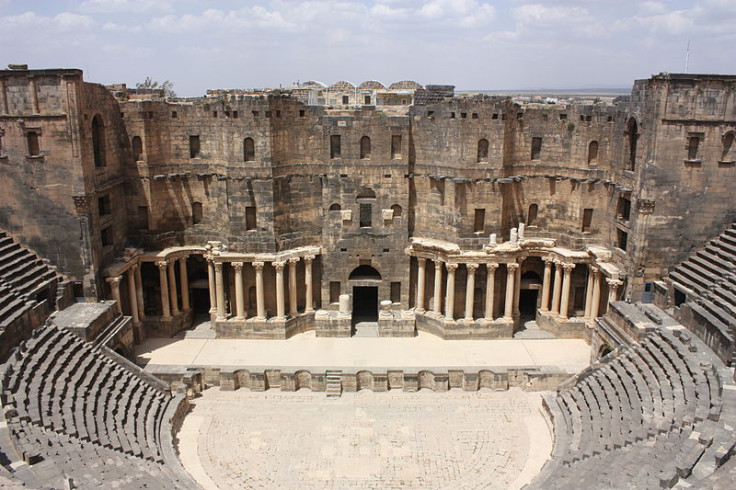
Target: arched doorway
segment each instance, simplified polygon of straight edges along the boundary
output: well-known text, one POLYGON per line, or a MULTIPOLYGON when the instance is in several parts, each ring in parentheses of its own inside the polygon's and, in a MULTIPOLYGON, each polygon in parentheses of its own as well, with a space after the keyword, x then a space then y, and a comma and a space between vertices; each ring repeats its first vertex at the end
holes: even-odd
POLYGON ((353 297, 352 314, 352 322, 354 326, 362 322, 378 322, 378 287, 381 281, 381 275, 376 269, 369 265, 360 265, 351 272, 348 279, 352 288, 353 297))

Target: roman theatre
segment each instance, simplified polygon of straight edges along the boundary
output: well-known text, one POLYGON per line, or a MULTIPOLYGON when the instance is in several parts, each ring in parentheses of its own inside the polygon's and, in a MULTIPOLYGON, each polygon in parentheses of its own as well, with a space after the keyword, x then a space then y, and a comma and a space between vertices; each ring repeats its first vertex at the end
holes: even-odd
POLYGON ((629 95, 563 99, 456 93, 453 85, 422 85, 414 81, 323 84, 313 81, 276 89, 211 90, 197 98, 167 97, 163 91, 85 82, 82 71, 10 65, 0 75, 0 486, 11 488, 208 488, 366 489, 730 488, 736 476, 736 387, 733 368, 736 319, 736 75, 661 74, 635 81, 629 95))

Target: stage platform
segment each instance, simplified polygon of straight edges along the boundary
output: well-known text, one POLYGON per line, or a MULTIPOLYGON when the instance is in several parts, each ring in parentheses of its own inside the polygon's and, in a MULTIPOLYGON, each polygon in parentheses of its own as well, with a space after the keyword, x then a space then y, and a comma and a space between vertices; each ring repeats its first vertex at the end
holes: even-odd
POLYGON ((581 339, 527 339, 459 341, 441 339, 433 335, 421 332, 414 338, 378 338, 372 337, 330 338, 317 338, 314 332, 307 332, 285 340, 263 340, 195 338, 185 335, 178 339, 148 339, 135 348, 135 361, 148 372, 168 380, 194 370, 236 373, 240 370, 263 373, 267 372, 294 373, 307 371, 313 374, 334 371, 349 373, 369 372, 375 375, 395 372, 410 373, 431 372, 435 374, 455 372, 472 373, 477 376, 481 372, 506 373, 510 370, 520 372, 553 374, 558 378, 579 372, 590 364, 590 347, 581 339))

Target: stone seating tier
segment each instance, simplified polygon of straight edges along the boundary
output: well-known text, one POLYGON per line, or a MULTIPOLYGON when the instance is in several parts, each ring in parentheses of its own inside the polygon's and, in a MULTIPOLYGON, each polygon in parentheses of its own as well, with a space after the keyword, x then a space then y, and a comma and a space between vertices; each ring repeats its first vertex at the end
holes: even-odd
POLYGON ((724 365, 722 372, 714 367, 718 360, 711 354, 704 360, 705 346, 685 331, 660 328, 648 335, 641 343, 623 348, 603 363, 596 363, 578 377, 575 384, 563 386, 556 397, 545 397, 545 404, 553 420, 555 443, 552 458, 529 488, 669 488, 681 481, 685 486, 705 478, 726 462, 736 444, 736 438, 730 428, 736 416, 723 410, 724 405, 736 403, 735 386, 730 380, 730 371, 724 365), (729 390, 723 390, 724 382, 729 384, 729 390), (730 399, 724 402, 726 391, 730 399))
POLYGON ((166 462, 165 453, 173 454, 173 448, 162 450, 162 435, 172 431, 170 419, 172 402, 179 406, 186 401, 180 396, 175 399, 125 369, 68 330, 50 324, 36 330, 31 338, 21 344, 5 365, 1 376, 4 411, 17 453, 29 464, 44 463, 34 471, 41 480, 58 483, 57 475, 70 475, 85 488, 95 485, 137 488, 141 481, 158 488, 190 488, 191 481, 182 471, 179 462, 166 462))

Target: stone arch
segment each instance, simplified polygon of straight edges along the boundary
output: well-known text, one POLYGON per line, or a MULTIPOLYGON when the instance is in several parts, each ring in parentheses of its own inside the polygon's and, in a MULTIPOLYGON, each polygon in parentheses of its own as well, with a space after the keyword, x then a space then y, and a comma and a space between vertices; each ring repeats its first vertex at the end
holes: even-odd
POLYGON ((376 194, 374 190, 373 192, 373 189, 369 187, 361 187, 356 197, 356 199, 376 199, 376 194))
POLYGON ((598 141, 594 140, 589 143, 588 148, 587 163, 590 167, 590 165, 595 165, 597 162, 599 149, 599 145, 598 141))
POLYGON ((370 81, 365 81, 358 86, 359 91, 360 90, 378 90, 387 88, 381 83, 381 82, 373 80, 368 80, 370 81))
POLYGON ((393 83, 389 86, 389 89, 394 90, 404 89, 405 90, 416 90, 424 88, 420 84, 414 81, 408 80, 404 80, 406 81, 401 81, 393 83))
POLYGON ((131 141, 134 160, 138 161, 143 159, 143 149, 142 140, 140 136, 134 136, 131 141))
POLYGON ((600 347, 598 351, 598 358, 601 359, 611 353, 614 349, 607 343, 603 343, 600 347))
POLYGON ((350 280, 376 280, 380 281, 382 279, 381 275, 379 271, 373 267, 369 265, 358 265, 350 274, 348 278, 350 280))
POLYGON ((308 388, 312 391, 312 376, 310 371, 306 370, 301 370, 296 372, 294 377, 295 383, 295 390, 297 391, 303 388, 308 388))
POLYGON ((488 160, 489 143, 487 139, 483 138, 478 141, 477 152, 477 163, 483 162, 487 162, 488 160))
POLYGON ((359 391, 363 389, 368 389, 374 392, 374 381, 372 372, 368 371, 359 371, 356 376, 356 390, 359 391))
POLYGON ((425 388, 434 391, 435 387, 435 376, 433 372, 424 370, 419 372, 417 377, 418 383, 418 390, 425 388))
POLYGON ((732 131, 729 131, 722 137, 723 145, 721 160, 723 162, 733 162, 736 158, 736 132, 732 131))
POLYGON ((391 206, 391 208, 393 212, 393 218, 401 217, 402 215, 402 209, 400 205, 396 204, 395 204, 391 206))
POLYGON ((338 203, 332 203, 329 208, 329 211, 340 211, 341 209, 341 205, 338 203))
POLYGON ((338 92, 343 91, 351 91, 356 89, 355 85, 348 81, 343 80, 336 82, 329 86, 327 90, 330 91, 334 91, 338 92))
POLYGON ((360 140, 360 159, 371 159, 371 139, 367 136, 363 136, 360 140))
POLYGON ((93 117, 91 125, 93 152, 94 163, 95 167, 102 167, 106 166, 106 152, 105 129, 104 122, 101 115, 98 114, 93 117))
POLYGON ((255 151, 254 142, 253 138, 248 137, 244 139, 243 147, 244 161, 247 162, 255 160, 255 151))

